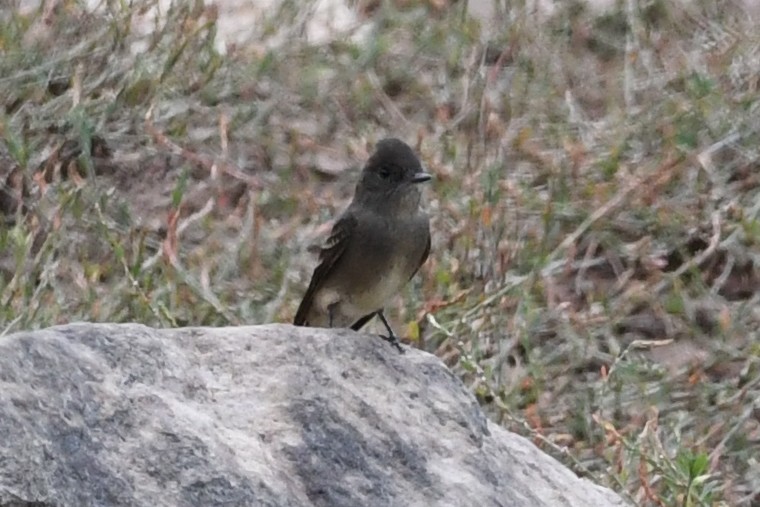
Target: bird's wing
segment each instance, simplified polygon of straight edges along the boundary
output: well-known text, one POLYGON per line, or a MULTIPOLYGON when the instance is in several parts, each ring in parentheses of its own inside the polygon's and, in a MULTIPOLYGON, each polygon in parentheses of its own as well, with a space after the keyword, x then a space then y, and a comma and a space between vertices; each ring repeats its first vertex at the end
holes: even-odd
POLYGON ((425 249, 419 262, 416 268, 409 278, 410 280, 414 276, 421 266, 425 263, 429 256, 431 249, 431 238, 429 230, 427 236, 427 241, 425 249))
POLYGON ((358 331, 378 313, 379 312, 375 311, 358 319, 353 325, 352 323, 351 329, 355 331, 358 331))
MULTIPOLYGON (((427 241, 425 249, 417 266, 414 271, 410 276, 409 279, 411 279, 425 262, 428 258, 431 250, 431 237, 428 231, 427 241)), ((355 322, 351 327, 351 330, 358 331, 365 325, 377 314, 380 309, 377 311, 373 312, 362 317, 355 322)))
POLYGON ((337 262, 346 250, 350 237, 355 229, 357 221, 353 215, 346 214, 337 221, 333 227, 330 235, 325 245, 320 251, 320 262, 313 272, 310 284, 300 304, 294 319, 294 324, 302 326, 307 324, 307 317, 313 303, 314 296, 337 262))

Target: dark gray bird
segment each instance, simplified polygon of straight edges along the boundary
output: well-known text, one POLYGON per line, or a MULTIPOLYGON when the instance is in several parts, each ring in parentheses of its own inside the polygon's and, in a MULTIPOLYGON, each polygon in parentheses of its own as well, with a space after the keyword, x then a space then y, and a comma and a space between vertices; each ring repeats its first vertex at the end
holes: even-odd
POLYGON ((421 191, 418 184, 430 180, 432 176, 424 171, 418 158, 409 146, 400 140, 391 138, 380 141, 363 170, 351 203, 334 225, 326 246, 320 250, 320 260, 294 319, 294 325, 317 327, 348 327, 357 331, 377 314, 387 329, 388 336, 381 336, 403 352, 398 340, 383 313, 383 308, 411 278, 428 257, 430 250, 429 217, 420 209, 421 191))

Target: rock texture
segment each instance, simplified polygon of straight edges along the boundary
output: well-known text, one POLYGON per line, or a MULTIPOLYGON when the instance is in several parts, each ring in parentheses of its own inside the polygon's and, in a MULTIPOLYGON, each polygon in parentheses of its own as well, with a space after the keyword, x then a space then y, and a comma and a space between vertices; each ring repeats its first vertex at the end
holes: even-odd
POLYGON ((382 340, 348 331, 327 331, 279 325, 234 328, 157 330, 138 325, 76 324, 0 337, 0 507, 171 506, 493 506, 526 507, 555 506, 611 507, 625 504, 616 494, 579 478, 527 441, 487 421, 472 396, 441 362, 429 354, 412 350, 401 356, 382 340))

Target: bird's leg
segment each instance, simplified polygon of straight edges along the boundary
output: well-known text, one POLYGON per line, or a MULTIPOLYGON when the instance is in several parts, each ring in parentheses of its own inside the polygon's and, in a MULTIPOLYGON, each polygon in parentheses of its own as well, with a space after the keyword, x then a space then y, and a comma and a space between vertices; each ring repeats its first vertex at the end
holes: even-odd
POLYGON ((338 302, 336 302, 327 306, 329 323, 329 327, 332 328, 333 326, 335 311, 337 310, 338 302))
POLYGON ((387 341, 392 345, 402 354, 405 352, 384 315, 382 308, 377 313, 383 323, 388 331, 389 335, 387 336, 379 335, 383 340, 387 341))

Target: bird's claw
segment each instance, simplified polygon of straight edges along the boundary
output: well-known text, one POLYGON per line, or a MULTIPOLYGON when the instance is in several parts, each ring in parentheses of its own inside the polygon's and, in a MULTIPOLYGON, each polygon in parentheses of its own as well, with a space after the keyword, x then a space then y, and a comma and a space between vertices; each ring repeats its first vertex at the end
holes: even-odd
POLYGON ((400 354, 404 354, 406 352, 405 351, 402 347, 400 342, 397 337, 393 334, 389 335, 391 336, 379 335, 381 336, 379 337, 388 342, 396 348, 400 354))

